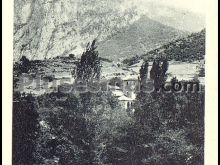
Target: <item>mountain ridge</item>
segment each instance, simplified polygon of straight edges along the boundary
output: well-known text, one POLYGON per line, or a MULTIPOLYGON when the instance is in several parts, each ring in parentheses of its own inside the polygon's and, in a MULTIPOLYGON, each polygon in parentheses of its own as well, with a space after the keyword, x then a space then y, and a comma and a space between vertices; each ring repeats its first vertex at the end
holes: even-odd
POLYGON ((102 57, 107 57, 111 59, 115 59, 131 57, 132 56, 146 53, 151 50, 157 47, 159 47, 171 41, 185 36, 189 34, 186 32, 181 31, 169 26, 164 25, 156 21, 151 19, 144 15, 141 17, 129 26, 122 32, 118 33, 109 40, 103 42, 98 45, 98 49, 102 57))

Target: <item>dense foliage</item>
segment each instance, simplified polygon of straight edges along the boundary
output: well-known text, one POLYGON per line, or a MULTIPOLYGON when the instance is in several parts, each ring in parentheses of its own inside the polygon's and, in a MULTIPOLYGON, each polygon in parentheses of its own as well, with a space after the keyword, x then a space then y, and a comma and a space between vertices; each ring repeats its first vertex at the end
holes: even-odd
POLYGON ((32 95, 24 95, 16 92, 14 93, 13 102, 13 143, 13 160, 12 158, 13 165, 34 164, 36 161, 34 154, 36 150, 36 140, 39 134, 39 129, 38 118, 39 116, 37 110, 38 108, 36 100, 32 95))
MULTIPOLYGON (((13 112, 13 165, 34 164, 55 165, 141 165, 170 165, 174 164, 187 165, 202 165, 204 161, 204 91, 194 92, 165 93, 157 90, 151 93, 146 93, 142 91, 138 92, 134 105, 134 113, 128 112, 121 106, 119 100, 112 95, 111 91, 85 92, 77 91, 79 92, 71 91, 67 94, 60 91, 54 92, 35 97, 29 94, 14 93, 13 112)), ((96 50, 95 41, 88 45, 86 50, 79 61, 76 68, 76 78, 86 82, 92 82, 99 79, 101 68, 100 59, 96 50)), ((154 84, 155 89, 158 89, 166 80, 166 75, 169 65, 166 59, 161 60, 155 60, 150 73, 150 77, 154 84)), ((140 70, 140 76, 141 84, 148 76, 148 62, 146 61, 142 66, 140 70)), ((120 87, 123 83, 121 79, 114 78, 110 81, 112 85, 116 85, 120 87)), ((173 79, 172 82, 179 80, 173 79)))
MULTIPOLYGON (((169 165, 173 164, 196 165, 200 165, 204 164, 204 91, 189 93, 182 92, 180 93, 167 93, 155 91, 151 93, 144 93, 142 90, 137 96, 135 107, 135 111, 133 119, 134 123, 121 128, 121 134, 110 143, 108 147, 108 159, 107 164, 129 164, 140 165, 144 164, 151 165, 169 165)), ((158 73, 163 73, 159 75, 165 75, 168 66, 167 62, 165 60, 160 69, 157 61, 151 71, 151 78, 154 80, 158 73)), ((146 74, 143 69, 147 62, 142 67, 140 74, 144 77, 146 74)), ((179 80, 174 78, 171 82, 179 80)), ((167 78, 164 76, 162 81, 167 78)), ((153 82, 157 84, 157 80, 153 82)))
POLYGON ((80 94, 77 98, 74 94, 64 94, 52 93, 39 98, 41 112, 41 121, 47 123, 41 127, 42 136, 38 140, 38 152, 41 162, 54 161, 57 159, 59 164, 67 165, 68 164, 102 164, 105 159, 106 145, 113 135, 117 135, 117 126, 121 127, 125 124, 129 122, 129 118, 126 112, 122 110, 115 99, 110 94, 102 93, 95 94, 89 93, 80 94), (44 100, 47 100, 45 104, 44 100))

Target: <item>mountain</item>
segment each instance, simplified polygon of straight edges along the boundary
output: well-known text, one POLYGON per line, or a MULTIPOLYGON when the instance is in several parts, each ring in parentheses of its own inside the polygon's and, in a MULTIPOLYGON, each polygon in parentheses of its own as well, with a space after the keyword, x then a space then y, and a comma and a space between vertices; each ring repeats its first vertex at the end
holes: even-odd
POLYGON ((154 4, 157 2, 151 2, 153 3, 148 3, 147 8, 143 11, 146 11, 146 15, 148 15, 148 17, 161 23, 165 25, 173 27, 180 30, 185 31, 192 33, 194 32, 198 32, 205 28, 205 14, 200 13, 200 14, 192 12, 192 11, 182 9, 178 8, 179 9, 170 6, 156 5, 154 4))
POLYGON ((171 0, 126 0, 124 6, 136 6, 137 9, 139 13, 143 15, 144 14, 148 16, 148 17, 165 25, 167 25, 179 30, 191 32, 198 32, 205 28, 206 22, 205 20, 206 16, 205 17, 204 1, 198 0, 189 1, 171 0), (198 1, 200 1, 199 5, 198 1))
POLYGON ((176 39, 187 35, 188 34, 184 32, 162 24, 149 18, 146 16, 142 16, 142 17, 129 26, 123 31, 117 34, 110 39, 106 41, 102 42, 98 45, 98 49, 101 56, 104 57, 111 59, 116 60, 120 58, 122 59, 136 55, 144 54, 145 53, 151 50, 161 46, 171 41, 176 39))
POLYGON ((182 10, 177 10, 172 8, 168 8, 167 11, 162 12, 162 10, 160 10, 161 14, 152 14, 149 16, 150 18, 159 22, 165 25, 171 26, 177 29, 185 31, 192 33, 193 32, 198 32, 205 28, 205 16, 182 10), (169 16, 166 15, 166 12, 170 13, 169 14, 169 16))
POLYGON ((112 37, 111 36, 130 24, 135 20, 137 15, 133 9, 121 9, 120 5, 120 1, 116 0, 93 0, 89 1, 83 0, 17 0, 15 3, 14 26, 14 59, 17 60, 22 56, 26 56, 30 59, 41 59, 59 56, 65 56, 71 53, 77 55, 81 55, 88 42, 90 42, 95 39, 102 41, 112 37))
POLYGON ((139 62, 141 59, 151 61, 156 58, 166 58, 170 61, 172 60, 184 62, 190 62, 198 60, 203 60, 205 57, 205 46, 206 38, 205 40, 206 34, 206 30, 204 29, 200 32, 191 34, 186 37, 181 38, 171 42, 149 52, 140 56, 134 56, 130 58, 124 59, 124 63, 128 65, 132 65, 139 62))
POLYGON ((170 26, 164 25, 138 13, 136 9, 131 7, 127 8, 124 8, 126 0, 92 0, 90 1, 82 0, 17 0, 15 2, 14 27, 14 61, 18 60, 21 56, 25 56, 31 59, 39 59, 50 58, 60 56, 67 56, 70 54, 74 54, 79 57, 85 49, 87 43, 95 39, 98 41, 98 49, 101 57, 110 59, 111 60, 118 60, 118 58, 125 58, 145 53, 175 39, 189 34, 170 26))

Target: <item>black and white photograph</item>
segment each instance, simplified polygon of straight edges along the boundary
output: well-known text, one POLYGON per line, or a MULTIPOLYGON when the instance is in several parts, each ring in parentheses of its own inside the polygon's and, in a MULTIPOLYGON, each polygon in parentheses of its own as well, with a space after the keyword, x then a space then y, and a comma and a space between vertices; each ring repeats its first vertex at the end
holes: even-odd
POLYGON ((13 165, 205 165, 205 152, 206 82, 206 35, 206 5, 205 0, 65 0, 14 0, 13 13, 13 62, 12 111, 12 144, 10 149, 12 153, 11 161, 13 165))

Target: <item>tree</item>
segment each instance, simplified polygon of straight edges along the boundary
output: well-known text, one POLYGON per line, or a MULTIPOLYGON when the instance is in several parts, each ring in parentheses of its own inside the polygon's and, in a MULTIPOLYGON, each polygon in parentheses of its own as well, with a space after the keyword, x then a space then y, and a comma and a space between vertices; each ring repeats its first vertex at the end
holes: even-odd
POLYGON ((166 73, 168 70, 169 64, 167 60, 168 59, 164 59, 162 65, 162 76, 165 77, 166 77, 166 73))
POLYGON ((148 70, 149 64, 146 60, 142 65, 140 71, 140 81, 142 82, 146 81, 146 80, 148 76, 148 70))
POLYGON ((92 93, 84 93, 77 97, 72 94, 63 94, 63 97, 68 98, 61 104, 54 101, 49 101, 51 97, 61 97, 56 93, 45 95, 44 100, 47 100, 47 106, 40 104, 42 108, 46 109, 41 116, 42 120, 47 124, 48 128, 42 129, 41 136, 38 141, 39 146, 38 150, 41 156, 43 161, 37 164, 45 164, 49 161, 53 162, 54 158, 57 158, 59 164, 64 165, 70 165, 75 164, 79 165, 92 164, 104 164, 107 158, 106 147, 107 144, 111 143, 113 136, 118 136, 117 128, 120 127, 127 122, 128 118, 126 111, 119 106, 116 98, 111 95, 111 93, 104 92, 100 92, 96 94, 92 93))
POLYGON ((30 61, 26 56, 22 56, 20 60, 19 67, 20 72, 23 73, 28 73, 28 72, 30 69, 31 68, 30 61))
POLYGON ((151 70, 150 71, 150 77, 151 79, 155 79, 156 75, 156 68, 157 70, 156 66, 157 68, 156 60, 154 60, 152 66, 151 70))
POLYGON ((168 59, 164 59, 162 62, 161 69, 160 81, 160 85, 162 85, 166 82, 167 78, 167 73, 169 65, 169 64, 167 60, 168 59))
MULTIPOLYGON (((187 164, 191 165, 196 164, 203 164, 204 144, 204 92, 200 93, 156 93, 141 95, 143 96, 137 98, 135 105, 135 121, 132 127, 125 131, 125 136, 117 140, 117 146, 121 146, 124 152, 115 152, 122 155, 118 157, 114 156, 114 157, 124 161, 131 160, 134 162, 139 162, 136 164, 162 164, 170 165, 168 164, 187 164), (125 142, 121 140, 126 139, 125 142), (157 97, 151 97, 155 95, 157 97)), ((177 81, 174 78, 173 81, 177 81)))
POLYGON ((154 60, 151 71, 150 72, 150 77, 153 81, 154 79, 154 86, 156 91, 159 91, 160 88, 165 82, 167 78, 167 76, 166 72, 168 71, 168 67, 169 65, 167 60, 165 58, 162 62, 162 65, 160 60, 154 60))
POLYGON ((73 54, 69 54, 69 58, 70 58, 74 60, 76 59, 75 55, 73 54))
POLYGON ((31 95, 23 96, 22 97, 20 93, 14 93, 13 112, 13 165, 29 164, 33 164, 35 163, 35 159, 34 154, 36 150, 36 141, 38 134, 39 130, 38 119, 37 104, 36 104, 33 96, 31 95))
POLYGON ((98 57, 99 53, 96 50, 97 47, 95 46, 96 42, 96 40, 94 40, 91 45, 88 43, 86 50, 82 55, 80 60, 77 64, 77 68, 76 75, 77 79, 86 82, 91 82, 95 80, 99 80, 100 79, 101 67, 100 62, 100 58, 98 57))
POLYGON ((205 68, 203 67, 201 67, 199 71, 199 77, 205 77, 205 68))
POLYGON ((14 63, 13 66, 13 86, 14 90, 16 88, 18 84, 17 84, 19 80, 19 76, 23 73, 28 73, 31 68, 31 63, 29 59, 25 56, 22 56, 20 60, 19 61, 14 63))

